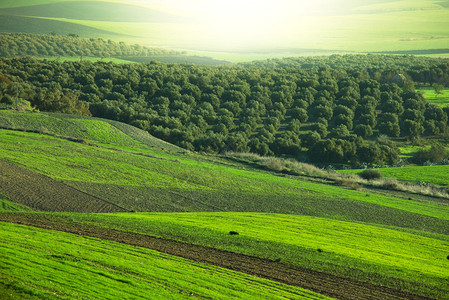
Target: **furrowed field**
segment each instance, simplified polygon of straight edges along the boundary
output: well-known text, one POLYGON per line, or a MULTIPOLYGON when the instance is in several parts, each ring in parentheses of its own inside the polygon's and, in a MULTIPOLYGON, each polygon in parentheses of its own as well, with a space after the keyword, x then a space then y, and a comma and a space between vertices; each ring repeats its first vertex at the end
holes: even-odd
POLYGON ((4 0, 0 2, 0 299, 258 299, 449 300, 449 59, 449 0, 382 0, 252 1, 64 0, 4 0))
MULTIPOLYGON (((309 182, 296 180, 284 175, 253 169, 249 166, 222 158, 186 153, 162 151, 142 144, 141 148, 115 145, 105 145, 98 147, 41 134, 16 131, 2 130, 0 144, 3 150, 0 154, 0 158, 38 172, 58 181, 113 203, 129 211, 249 211, 291 213, 300 213, 346 220, 356 220, 377 223, 389 222, 393 225, 412 227, 419 226, 428 226, 423 219, 436 217, 445 221, 449 219, 448 208, 437 202, 422 202, 390 197, 309 182), (410 222, 407 218, 396 219, 393 215, 412 215, 419 214, 423 223, 410 222)), ((83 125, 90 122, 97 122, 97 128, 109 128, 110 139, 129 145, 133 143, 119 131, 115 134, 108 123, 100 121, 81 121, 83 125)), ((90 134, 100 141, 105 139, 100 133, 90 134)))
MULTIPOLYGON (((0 122, 5 129, 0 130, 0 139, 3 194, 1 218, 12 221, 32 217, 44 223, 56 217, 55 225, 48 227, 63 230, 62 225, 72 228, 68 232, 77 232, 77 226, 97 227, 174 241, 256 257, 271 262, 337 276, 413 294, 444 298, 449 292, 446 284, 448 260, 449 207, 442 199, 400 197, 363 189, 356 190, 310 181, 300 177, 274 172, 235 158, 223 156, 199 155, 162 142, 141 131, 120 123, 91 118, 81 118, 54 114, 2 112, 0 122), (28 206, 37 204, 28 200, 31 195, 36 195, 43 210, 73 212, 44 214, 11 213, 11 211, 26 211, 28 206), (68 197, 80 192, 89 197, 84 205, 68 197), (57 195, 45 198, 40 193, 49 193, 53 190, 62 193, 64 198, 57 195), (115 214, 80 214, 77 212, 109 212, 135 212, 115 214), (156 211, 161 213, 138 213, 134 211, 156 211), (231 230, 239 234, 230 235, 231 230)), ((29 254, 41 266, 64 263, 64 267, 80 268, 80 272, 93 272, 95 280, 104 277, 112 285, 125 285, 124 293, 134 293, 132 288, 140 286, 147 276, 156 276, 137 269, 131 269, 132 279, 113 272, 110 264, 104 267, 108 270, 93 271, 83 264, 90 254, 51 253, 44 257, 33 250, 21 254, 23 260, 15 263, 26 273, 31 272, 24 261, 29 254)), ((56 288, 52 290, 53 282, 41 278, 30 292, 17 282, 7 283, 9 293, 40 295, 61 291, 70 297, 80 292, 76 286, 66 288, 67 280, 61 280, 56 288)), ((34 238, 12 244, 6 238, 3 247, 12 247, 8 251, 25 248, 41 249, 41 246, 31 246, 37 236, 44 243, 46 236, 60 234, 2 224, 14 232, 8 237, 13 240, 19 229, 35 232, 20 235, 34 238)), ((84 244, 77 240, 70 247, 84 250, 84 244)), ((62 267, 57 265, 49 274, 55 278, 62 267)), ((25 281, 17 272, 14 276, 18 282, 25 281)), ((11 269, 3 270, 3 275, 11 277, 11 269)), ((312 289, 323 285, 313 280, 312 289)), ((81 239, 85 243, 97 243, 90 239, 81 239)), ((199 287, 195 287, 194 294, 203 292, 199 287)), ((120 266, 127 265, 127 257, 123 261, 120 266)), ((201 287, 210 285, 201 281, 201 287)), ((179 268, 171 264, 170 270, 179 268)), ((290 291, 280 290, 282 295, 290 291)), ((183 282, 184 289, 190 284, 183 282)), ((171 284, 166 290, 172 291, 171 284)))
POLYGON ((186 242, 283 262, 324 272, 332 272, 344 276, 416 292, 423 291, 436 297, 443 297, 448 291, 446 281, 448 274, 448 261, 446 257, 449 250, 447 235, 441 234, 422 233, 416 230, 405 230, 398 228, 390 228, 338 221, 323 218, 287 215, 243 213, 200 213, 162 214, 151 214, 85 215, 70 214, 72 220, 89 224, 104 226, 186 242), (239 236, 229 236, 228 231, 238 232, 239 236))
POLYGON ((295 287, 285 285, 236 272, 183 259, 146 249, 103 240, 59 232, 0 222, 0 262, 2 266, 0 276, 0 297, 4 299, 34 299, 38 298, 53 299, 77 299, 81 298, 98 299, 113 299, 136 298, 156 299, 219 298, 239 299, 258 298, 289 299, 293 298, 316 299, 327 299, 326 297, 295 287))

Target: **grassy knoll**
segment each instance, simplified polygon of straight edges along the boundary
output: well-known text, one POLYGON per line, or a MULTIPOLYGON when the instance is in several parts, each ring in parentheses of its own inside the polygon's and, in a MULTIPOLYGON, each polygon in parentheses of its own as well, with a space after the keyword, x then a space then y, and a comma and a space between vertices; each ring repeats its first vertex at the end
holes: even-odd
MULTIPOLYGON (((436 298, 444 298, 449 292, 446 280, 448 276, 449 208, 444 200, 429 198, 425 201, 394 197, 311 182, 229 158, 203 155, 156 146, 156 139, 130 126, 98 119, 51 114, 6 112, 0 112, 0 126, 35 129, 48 134, 5 129, 0 129, 0 158, 45 175, 57 181, 129 211, 150 211, 154 213, 94 214, 62 213, 51 215, 71 224, 101 226, 236 252, 359 280, 436 298), (48 133, 72 136, 87 140, 90 144, 59 137, 48 133), (240 235, 230 235, 229 231, 236 231, 240 235)), ((136 262, 142 257, 170 273, 172 269, 179 270, 179 278, 189 278, 180 285, 192 285, 193 291, 179 287, 177 279, 170 280, 166 289, 173 298, 173 286, 186 292, 220 298, 219 294, 208 294, 192 282, 204 280, 193 276, 193 267, 178 264, 183 260, 162 258, 148 250, 138 250, 138 255, 124 246, 78 237, 17 226, 2 224, 1 253, 17 252, 17 256, 0 256, 2 260, 16 268, 7 269, 8 277, 0 281, 11 295, 45 296, 60 291, 67 297, 81 297, 90 291, 76 280, 70 280, 60 273, 79 274, 74 278, 88 278, 97 285, 103 280, 106 288, 98 288, 99 292, 107 294, 109 290, 119 290, 130 295, 150 279, 160 283, 158 273, 168 278, 172 274, 142 269, 137 262, 129 263, 128 255, 137 255, 136 262), (97 243, 101 243, 102 258, 98 258, 97 243), (54 243, 48 248, 50 236, 54 243)), ((8 194, 9 199, 0 197, 0 210, 13 211, 22 208, 13 204, 12 196, 8 194)), ((212 288, 209 293, 227 293, 221 286, 212 288)), ((240 293, 240 282, 226 287, 240 293)), ((22 176, 25 182, 33 176, 22 176)), ((200 286, 210 286, 208 281, 200 286)))
POLYGON ((5 110, 0 111, 0 127, 15 129, 25 129, 63 136, 81 139, 107 144, 111 144, 125 146, 131 146, 144 147, 146 146, 176 151, 181 149, 180 148, 155 138, 146 132, 135 127, 122 123, 110 120, 93 118, 87 118, 80 116, 52 113, 42 113, 20 112, 5 110))
POLYGON ((441 91, 441 94, 436 94, 434 89, 422 89, 423 95, 428 102, 436 104, 441 107, 444 107, 449 106, 449 89, 445 89, 441 91))
POLYGON ((39 298, 54 299, 58 298, 121 299, 129 298, 164 299, 182 299, 194 297, 203 298, 226 299, 274 298, 281 299, 290 298, 326 299, 326 297, 298 288, 219 268, 205 265, 142 248, 70 234, 5 223, 0 223, 0 262, 2 266, 0 270, 0 298, 39 298))
POLYGON ((439 298, 449 292, 445 279, 449 276, 448 269, 449 262, 446 258, 449 252, 448 235, 418 233, 414 231, 405 232, 394 228, 387 228, 307 216, 246 213, 134 213, 132 214, 100 214, 90 215, 70 214, 69 218, 74 221, 109 227, 206 246, 268 259, 360 280, 439 298), (230 230, 238 232, 238 236, 229 235, 230 230))
MULTIPOLYGON (((443 186, 449 186, 449 165, 437 165, 435 166, 411 166, 390 168, 386 168, 376 169, 380 172, 386 177, 390 177, 395 178, 399 180, 413 183, 418 181, 430 183, 443 186)), ((349 170, 344 172, 357 173, 361 172, 364 170, 349 170)))

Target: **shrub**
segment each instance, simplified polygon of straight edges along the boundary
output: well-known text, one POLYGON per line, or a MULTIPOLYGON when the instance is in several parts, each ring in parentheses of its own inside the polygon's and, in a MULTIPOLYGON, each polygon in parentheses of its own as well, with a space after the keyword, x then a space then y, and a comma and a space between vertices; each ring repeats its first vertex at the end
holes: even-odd
POLYGON ((369 169, 367 169, 360 173, 359 174, 360 177, 366 180, 373 180, 380 179, 383 177, 382 173, 377 170, 369 169))
POLYGON ((416 163, 420 164, 431 163, 440 163, 449 156, 447 150, 444 146, 440 145, 432 145, 430 149, 422 149, 419 151, 414 155, 412 160, 416 163))

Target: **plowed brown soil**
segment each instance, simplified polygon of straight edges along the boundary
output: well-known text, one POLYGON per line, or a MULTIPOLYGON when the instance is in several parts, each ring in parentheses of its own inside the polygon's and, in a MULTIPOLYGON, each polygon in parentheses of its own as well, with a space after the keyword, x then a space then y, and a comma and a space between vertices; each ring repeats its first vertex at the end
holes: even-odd
POLYGON ((98 227, 70 222, 65 218, 49 215, 26 213, 0 213, 0 221, 3 221, 61 231, 109 240, 152 249, 165 253, 245 273, 291 285, 299 286, 333 298, 343 299, 429 299, 427 298, 388 288, 324 273, 314 271, 254 257, 201 246, 153 237, 145 235, 98 227))
POLYGON ((27 206, 35 210, 43 211, 66 212, 121 212, 126 211, 124 208, 85 193, 63 183, 36 172, 31 171, 15 164, 0 160, 0 193, 6 196, 16 202, 27 206))

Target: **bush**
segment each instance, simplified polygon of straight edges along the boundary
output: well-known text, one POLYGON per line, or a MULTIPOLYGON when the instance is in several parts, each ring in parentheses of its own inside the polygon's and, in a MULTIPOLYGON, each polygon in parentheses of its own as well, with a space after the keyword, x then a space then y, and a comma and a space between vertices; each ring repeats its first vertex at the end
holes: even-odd
POLYGON ((444 146, 440 145, 432 145, 430 149, 422 149, 415 154, 412 159, 416 164, 435 163, 433 164, 441 163, 446 159, 449 157, 448 151, 447 150, 444 146))
POLYGON ((361 176, 360 177, 366 180, 373 180, 380 179, 383 177, 382 173, 377 170, 369 169, 367 170, 365 170, 357 175, 361 176))

